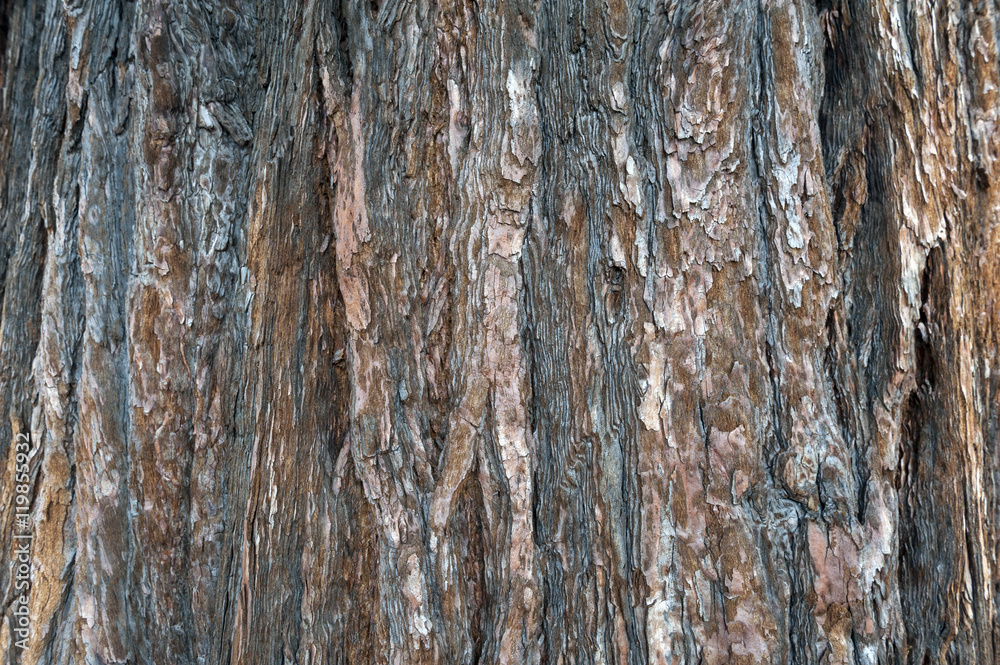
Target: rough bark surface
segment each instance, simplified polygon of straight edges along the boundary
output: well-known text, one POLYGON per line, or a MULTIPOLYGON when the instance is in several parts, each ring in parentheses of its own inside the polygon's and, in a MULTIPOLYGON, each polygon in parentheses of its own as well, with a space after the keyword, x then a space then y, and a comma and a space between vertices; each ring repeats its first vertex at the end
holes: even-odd
POLYGON ((1000 370, 1000 89, 998 1, 862 0, 0 0, 0 518, 3 664, 619 663, 988 664, 1000 662, 1000 370), (22 545, 30 543, 30 584, 21 586, 16 566, 22 545), (22 597, 30 611, 30 638, 18 637, 22 597))

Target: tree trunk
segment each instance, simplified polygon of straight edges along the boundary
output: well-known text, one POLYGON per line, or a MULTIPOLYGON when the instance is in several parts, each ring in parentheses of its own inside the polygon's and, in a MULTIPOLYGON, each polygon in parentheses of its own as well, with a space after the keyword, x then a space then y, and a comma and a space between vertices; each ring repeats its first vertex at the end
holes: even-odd
POLYGON ((0 536, 10 561, 2 567, 4 664, 639 663, 998 663, 1000 658, 1000 371, 993 370, 1000 344, 1000 3, 856 0, 407 0, 0 0, 0 294, 0 536))

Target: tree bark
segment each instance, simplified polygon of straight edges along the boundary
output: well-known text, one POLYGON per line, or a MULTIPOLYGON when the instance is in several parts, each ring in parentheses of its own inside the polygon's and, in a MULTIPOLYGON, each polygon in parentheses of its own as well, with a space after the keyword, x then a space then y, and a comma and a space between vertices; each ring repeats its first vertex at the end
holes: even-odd
POLYGON ((639 663, 1000 663, 1000 372, 993 370, 1000 344, 1000 4, 889 0, 436 0, 0 0, 0 523, 4 664, 639 663))

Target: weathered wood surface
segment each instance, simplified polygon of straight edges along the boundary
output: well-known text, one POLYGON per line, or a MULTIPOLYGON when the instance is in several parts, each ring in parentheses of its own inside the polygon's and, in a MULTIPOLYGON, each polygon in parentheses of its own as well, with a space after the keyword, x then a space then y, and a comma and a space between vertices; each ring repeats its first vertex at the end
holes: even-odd
POLYGON ((15 561, 18 434, 30 434, 31 634, 25 650, 17 646, 15 567, 0 566, 5 615, 0 640, 4 663, 551 663, 1000 663, 1000 472, 997 352, 1000 330, 999 3, 748 0, 349 1, 345 0, 7 0, 0 3, 0 277, 0 541, 15 561))

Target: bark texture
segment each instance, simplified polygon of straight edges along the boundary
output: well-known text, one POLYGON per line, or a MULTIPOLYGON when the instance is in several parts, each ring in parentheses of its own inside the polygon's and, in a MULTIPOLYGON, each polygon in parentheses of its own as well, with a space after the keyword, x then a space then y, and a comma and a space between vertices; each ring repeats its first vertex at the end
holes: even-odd
POLYGON ((997 0, 201 0, 0 0, 0 539, 11 562, 1 567, 3 664, 604 663, 992 664, 1000 661, 1000 367, 1000 85, 997 0), (30 542, 30 586, 19 587, 16 548, 30 542), (16 633, 22 594, 30 610, 30 639, 16 633), (18 495, 30 496, 29 522, 18 521, 18 495))

